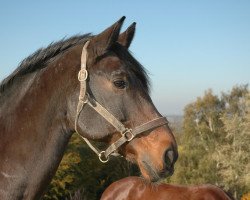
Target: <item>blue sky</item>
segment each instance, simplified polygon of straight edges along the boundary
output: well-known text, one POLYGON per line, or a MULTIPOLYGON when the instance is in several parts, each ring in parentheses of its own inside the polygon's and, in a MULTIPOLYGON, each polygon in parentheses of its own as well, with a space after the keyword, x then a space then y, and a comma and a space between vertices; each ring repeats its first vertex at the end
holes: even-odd
POLYGON ((250 0, 244 0, 181 0, 171 1, 167 0, 155 1, 136 1, 128 0, 124 1, 114 0, 99 1, 95 0, 55 1, 10 1, 0 2, 0 81, 12 72, 17 66, 20 61, 39 48, 47 46, 50 42, 58 40, 65 36, 70 36, 74 34, 91 32, 97 34, 124 15, 127 16, 123 29, 135 21, 137 22, 137 32, 130 49, 135 57, 149 70, 152 83, 152 97, 157 107, 162 114, 182 114, 184 106, 203 94, 206 89, 211 88, 217 95, 222 91, 229 91, 235 84, 245 84, 250 82, 250 0))

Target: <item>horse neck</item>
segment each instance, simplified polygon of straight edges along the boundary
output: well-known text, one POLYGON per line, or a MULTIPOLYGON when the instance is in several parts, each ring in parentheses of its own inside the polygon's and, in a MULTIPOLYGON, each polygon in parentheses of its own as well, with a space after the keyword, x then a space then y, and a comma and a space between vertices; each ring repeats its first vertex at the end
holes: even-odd
POLYGON ((0 127, 1 131, 0 136, 1 137, 0 144, 0 199, 37 199, 41 194, 53 176, 61 160, 67 144, 73 132, 69 127, 67 119, 67 100, 66 102, 67 92, 70 90, 69 83, 72 78, 71 76, 75 73, 73 69, 80 64, 80 61, 69 61, 69 59, 74 60, 75 53, 69 51, 57 58, 45 68, 39 71, 24 76, 20 82, 17 80, 5 94, 0 97, 0 127))

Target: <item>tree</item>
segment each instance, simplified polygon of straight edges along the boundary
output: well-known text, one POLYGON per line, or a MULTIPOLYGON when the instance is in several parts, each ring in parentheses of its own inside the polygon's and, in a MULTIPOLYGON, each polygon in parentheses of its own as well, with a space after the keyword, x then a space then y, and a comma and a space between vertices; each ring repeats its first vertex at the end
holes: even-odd
POLYGON ((197 184, 207 182, 217 182, 218 177, 217 173, 211 173, 211 171, 216 172, 216 163, 211 157, 211 152, 213 152, 216 146, 215 142, 215 138, 218 138, 221 129, 222 123, 220 119, 221 114, 224 106, 216 95, 213 95, 212 91, 208 89, 205 93, 203 97, 199 97, 195 102, 190 104, 186 106, 184 113, 183 130, 182 137, 180 138, 179 149, 179 160, 177 161, 175 175, 171 178, 171 182, 176 183, 197 184))
POLYGON ((186 106, 184 113, 183 132, 179 140, 179 159, 176 165, 176 172, 170 180, 171 183, 190 184, 210 183, 220 186, 226 190, 232 192, 237 200, 241 195, 250 191, 250 150, 249 146, 250 136, 250 96, 247 85, 236 86, 228 93, 222 93, 221 98, 213 94, 211 90, 208 90, 203 97, 199 97, 196 101, 186 106))
POLYGON ((225 134, 225 138, 220 145, 220 148, 216 149, 214 156, 215 159, 218 163, 218 167, 219 173, 223 180, 224 185, 227 190, 231 190, 234 194, 234 197, 237 198, 241 194, 250 191, 250 150, 249 146, 250 136, 250 94, 245 92, 245 88, 234 88, 231 93, 232 94, 227 95, 228 105, 224 114, 222 117, 222 120, 224 124, 225 134))

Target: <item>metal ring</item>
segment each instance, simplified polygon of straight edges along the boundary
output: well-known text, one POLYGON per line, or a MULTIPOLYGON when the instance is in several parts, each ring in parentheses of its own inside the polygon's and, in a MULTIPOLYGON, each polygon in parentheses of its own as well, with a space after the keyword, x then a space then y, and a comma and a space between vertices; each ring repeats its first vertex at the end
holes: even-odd
POLYGON ((123 136, 128 140, 126 141, 131 141, 135 136, 133 134, 131 129, 127 129, 123 134, 123 136), (129 136, 127 135, 129 132, 130 135, 129 136))
POLYGON ((87 80, 88 76, 88 71, 85 69, 81 69, 78 74, 78 79, 80 82, 85 81, 87 80))
POLYGON ((109 161, 109 156, 106 157, 104 153, 105 153, 105 151, 101 151, 98 156, 100 161, 103 163, 105 163, 109 161), (105 161, 102 157, 105 157, 106 159, 105 161))

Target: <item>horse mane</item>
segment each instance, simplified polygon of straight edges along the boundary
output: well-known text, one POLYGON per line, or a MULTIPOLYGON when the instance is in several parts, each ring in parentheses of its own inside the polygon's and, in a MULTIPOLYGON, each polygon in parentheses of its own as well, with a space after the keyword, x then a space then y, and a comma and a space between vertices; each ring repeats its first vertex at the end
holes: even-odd
POLYGON ((117 42, 118 43, 114 43, 114 44, 111 48, 111 49, 116 55, 124 60, 128 68, 128 72, 129 72, 131 76, 135 75, 135 77, 139 79, 141 82, 143 87, 146 91, 148 94, 150 90, 150 80, 148 75, 148 71, 132 56, 131 52, 117 42))
POLYGON ((15 70, 15 71, 2 81, 0 85, 0 93, 3 93, 8 87, 12 85, 13 81, 18 77, 34 72, 37 70, 41 69, 46 67, 48 63, 52 61, 56 56, 64 52, 70 48, 73 47, 78 44, 82 44, 92 35, 88 33, 89 34, 79 35, 75 35, 69 38, 64 38, 56 42, 53 42, 49 44, 46 48, 41 48, 39 49, 29 56, 22 61, 15 70))
MULTIPOLYGON (((92 37, 90 33, 82 35, 75 35, 69 38, 64 38, 56 42, 52 42, 45 48, 41 48, 36 51, 32 54, 23 60, 14 71, 12 74, 11 74, 0 83, 0 94, 2 93, 12 85, 13 81, 17 78, 36 71, 45 68, 49 62, 53 61, 55 57, 63 53, 70 48, 75 46, 79 44, 83 44, 91 37, 92 37)), ((146 91, 149 92, 150 81, 148 77, 147 72, 143 66, 135 59, 127 49, 120 44, 116 43, 111 50, 113 50, 117 55, 125 60, 128 67, 130 73, 135 75, 141 82, 146 91)))

